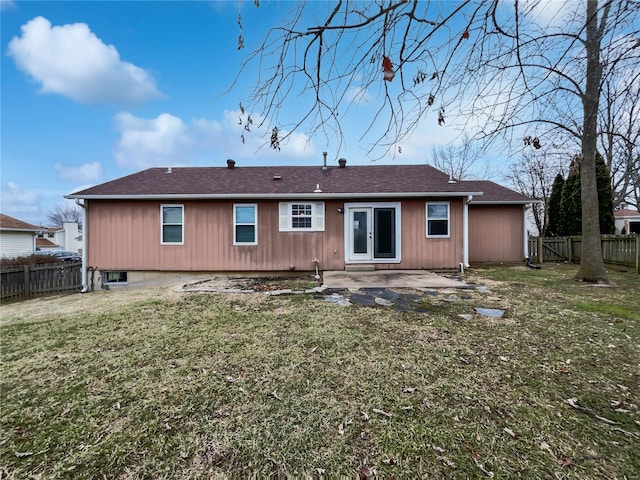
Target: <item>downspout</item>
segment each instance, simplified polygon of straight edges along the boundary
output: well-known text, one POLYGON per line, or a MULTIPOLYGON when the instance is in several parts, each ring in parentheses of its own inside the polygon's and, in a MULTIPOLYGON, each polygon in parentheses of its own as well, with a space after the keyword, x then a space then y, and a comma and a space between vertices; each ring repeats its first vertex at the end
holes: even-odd
MULTIPOLYGON (((528 216, 528 211, 532 204, 525 204, 523 210, 523 252, 525 261, 529 259, 528 238, 528 230, 527 226, 528 216)), ((540 234, 541 237, 541 231, 540 234)))
POLYGON ((469 203, 473 200, 473 195, 468 195, 463 205, 463 266, 468 269, 469 265, 469 227, 468 207, 469 203))
POLYGON ((81 293, 87 293, 89 290, 87 279, 87 242, 88 230, 87 225, 86 204, 79 199, 75 199, 76 204, 81 207, 82 211, 82 225, 83 227, 82 238, 82 286, 81 293))

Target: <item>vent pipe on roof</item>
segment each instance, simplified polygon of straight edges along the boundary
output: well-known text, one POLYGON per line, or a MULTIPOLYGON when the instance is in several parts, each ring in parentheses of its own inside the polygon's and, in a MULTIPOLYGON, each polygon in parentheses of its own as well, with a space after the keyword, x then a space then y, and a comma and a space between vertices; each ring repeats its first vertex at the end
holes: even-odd
POLYGON ((237 163, 232 159, 227 159, 227 168, 232 169, 236 168, 235 167, 235 163, 237 163))
POLYGON ((323 170, 327 170, 327 151, 323 152, 323 159, 324 157, 323 164, 323 170))
POLYGON ((339 168, 345 168, 346 166, 347 160, 345 158, 341 158, 338 160, 339 166, 339 168))
POLYGON ((172 167, 167 167, 167 171, 166 172, 167 174, 171 174, 172 172, 172 167))
POLYGON ((455 179, 454 179, 452 175, 450 175, 450 177, 448 181, 449 184, 453 184, 457 183, 455 179))

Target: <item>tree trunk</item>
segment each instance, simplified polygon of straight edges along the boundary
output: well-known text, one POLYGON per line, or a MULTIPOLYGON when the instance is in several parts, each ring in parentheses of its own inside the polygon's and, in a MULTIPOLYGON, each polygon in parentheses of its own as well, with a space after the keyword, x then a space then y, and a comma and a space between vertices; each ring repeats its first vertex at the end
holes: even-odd
MULTIPOLYGON (((600 62, 600 51, 602 32, 598 24, 598 0, 587 0, 586 29, 586 46, 587 61, 586 84, 583 100, 583 113, 582 162, 580 170, 581 182, 582 226, 582 239, 580 267, 575 277, 576 281, 606 283, 608 279, 603 260, 600 235, 599 218, 599 206, 596 179, 597 118, 602 70, 602 66, 600 62)), ((606 24, 610 1, 604 6, 601 16, 602 25, 606 24)))

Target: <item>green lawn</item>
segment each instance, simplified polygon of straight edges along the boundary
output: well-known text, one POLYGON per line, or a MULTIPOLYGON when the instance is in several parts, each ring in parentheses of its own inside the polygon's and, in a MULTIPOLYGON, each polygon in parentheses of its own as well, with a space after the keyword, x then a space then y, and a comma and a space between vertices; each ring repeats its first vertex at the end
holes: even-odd
MULTIPOLYGON (((572 283, 577 266, 545 266, 541 271, 517 267, 490 267, 467 272, 466 280, 489 287, 490 292, 462 290, 453 299, 450 293, 424 296, 432 314, 402 313, 383 307, 338 306, 310 296, 222 295, 209 294, 153 295, 123 305, 55 313, 55 298, 42 303, 45 313, 38 317, 4 317, 0 329, 1 348, 0 478, 194 478, 264 476, 368 475, 440 478, 640 478, 640 275, 610 271, 614 289, 572 283), (464 320, 457 314, 472 313, 474 307, 503 308, 504 318, 480 317, 464 320)), ((116 298, 118 291, 88 294, 82 299, 116 298)))

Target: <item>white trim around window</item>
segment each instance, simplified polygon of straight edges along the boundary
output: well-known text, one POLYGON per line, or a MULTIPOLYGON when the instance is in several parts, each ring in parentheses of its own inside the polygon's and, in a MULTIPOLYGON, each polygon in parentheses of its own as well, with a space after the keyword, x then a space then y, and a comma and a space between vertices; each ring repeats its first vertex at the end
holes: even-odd
POLYGON ((125 271, 105 271, 101 273, 104 277, 104 285, 128 285, 128 273, 125 271))
POLYGON ((184 205, 178 204, 162 204, 160 207, 160 235, 161 245, 184 245, 184 205))
POLYGON ((258 245, 258 204, 233 204, 233 245, 258 245))
POLYGON ((427 202, 425 210, 426 214, 426 238, 450 238, 450 202, 446 201, 440 202, 427 202))
POLYGON ((295 202, 279 202, 279 231, 284 232, 317 231, 324 231, 325 227, 324 217, 325 207, 324 202, 310 202, 299 201, 295 202))

